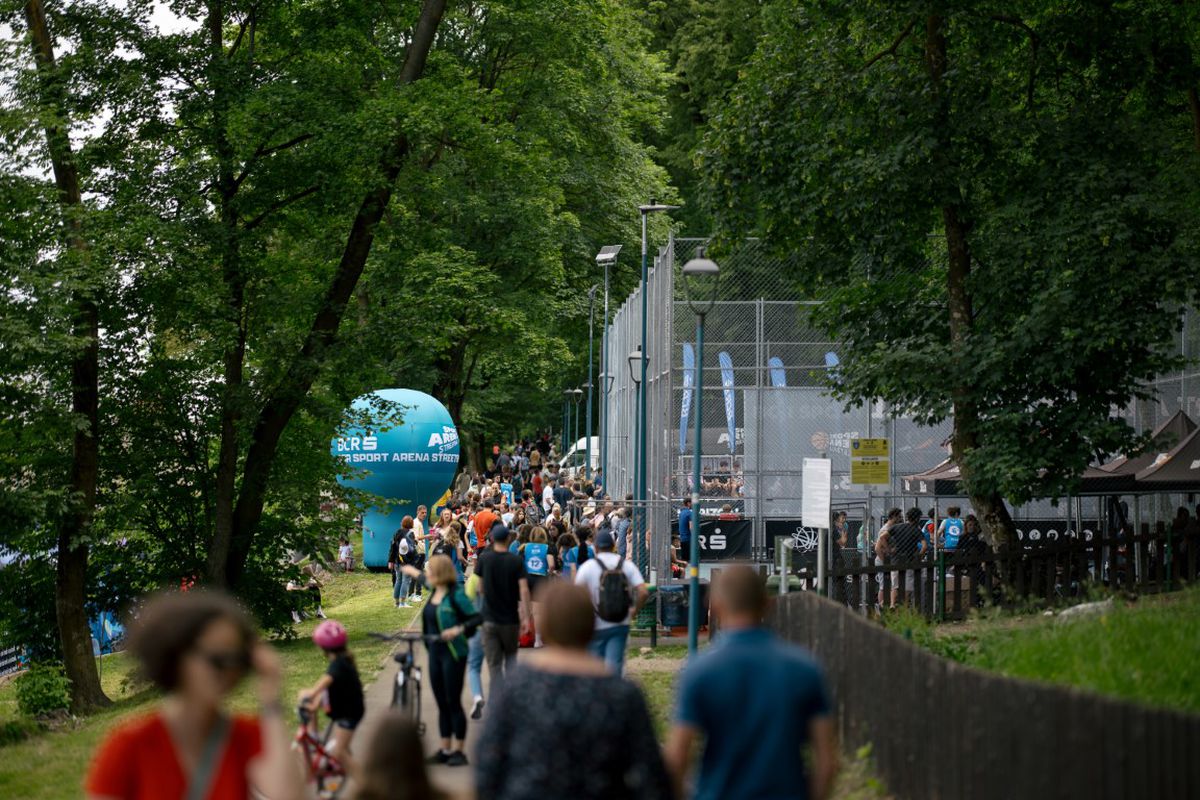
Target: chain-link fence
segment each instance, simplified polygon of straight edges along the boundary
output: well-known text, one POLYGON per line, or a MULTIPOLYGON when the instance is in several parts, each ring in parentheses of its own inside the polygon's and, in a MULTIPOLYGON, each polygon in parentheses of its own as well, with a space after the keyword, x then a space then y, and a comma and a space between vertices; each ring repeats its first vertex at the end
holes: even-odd
MULTIPOLYGON (((670 533, 682 498, 691 494, 695 414, 702 415, 701 519, 737 518, 749 521, 750 557, 761 562, 773 559, 777 537, 808 528, 800 518, 802 468, 805 457, 828 457, 832 462, 833 502, 872 529, 887 508, 961 506, 970 510, 965 498, 935 498, 907 493, 902 478, 931 469, 947 457, 951 422, 925 427, 881 404, 846 411, 825 389, 825 374, 838 364, 839 346, 812 323, 813 302, 801 300, 786 263, 753 240, 722 259, 719 299, 706 317, 701 393, 695 388, 696 320, 684 297, 680 269, 707 240, 674 238, 656 254, 646 287, 647 425, 646 526, 655 538, 649 552, 668 553, 670 533), (888 487, 871 490, 850 483, 850 442, 855 438, 885 437, 892 443, 888 487)), ((630 357, 643 342, 641 287, 618 309, 607 333, 607 362, 614 381, 605 403, 608 416, 607 485, 613 497, 634 495, 639 416, 638 392, 630 357)), ((1106 510, 1100 497, 1036 501, 1012 510, 1016 521, 1039 536, 1100 527, 1106 510)), ((1149 431, 1179 409, 1200 418, 1200 372, 1192 370, 1155 381, 1156 400, 1136 402, 1122 412, 1138 431, 1149 431)), ((1190 497, 1164 494, 1141 502, 1140 521, 1151 521, 1190 497)), ((1200 327, 1189 312, 1179 339, 1179 349, 1193 364, 1200 351, 1200 327)), ((655 564, 661 577, 669 576, 668 564, 655 564)))

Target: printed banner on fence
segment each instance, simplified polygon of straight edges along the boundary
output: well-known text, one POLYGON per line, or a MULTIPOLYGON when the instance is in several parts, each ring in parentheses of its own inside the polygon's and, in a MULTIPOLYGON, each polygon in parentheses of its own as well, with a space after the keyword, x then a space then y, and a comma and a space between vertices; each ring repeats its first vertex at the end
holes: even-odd
POLYGON ((732 361, 730 356, 727 352, 723 351, 718 354, 721 371, 725 411, 729 437, 729 450, 731 454, 735 451, 736 443, 735 418, 736 414, 736 403, 734 389, 734 374, 732 361))
POLYGON ((783 363, 781 358, 777 356, 772 356, 768 361, 771 385, 776 388, 782 388, 786 387, 786 375, 783 363))
POLYGON ((701 519, 699 526, 700 561, 722 561, 748 559, 751 554, 753 520, 739 519, 701 519))
POLYGON ((683 343, 682 348, 683 374, 683 388, 680 414, 679 437, 679 448, 681 454, 686 453, 689 428, 690 411, 692 402, 693 386, 695 367, 694 349, 690 343, 683 343))

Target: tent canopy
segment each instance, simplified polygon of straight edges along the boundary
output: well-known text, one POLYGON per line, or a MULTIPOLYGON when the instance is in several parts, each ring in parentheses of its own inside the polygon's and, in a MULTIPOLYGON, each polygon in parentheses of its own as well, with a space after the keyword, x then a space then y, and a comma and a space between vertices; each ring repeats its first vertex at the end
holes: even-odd
POLYGON ((904 477, 903 484, 905 494, 940 496, 956 496, 962 493, 960 481, 961 477, 959 467, 947 458, 934 467, 921 473, 904 477))
POLYGON ((1197 424, 1184 412, 1178 411, 1152 431, 1150 445, 1140 452, 1130 455, 1122 455, 1105 464, 1101 469, 1110 473, 1134 476, 1154 464, 1159 455, 1174 448, 1197 430, 1197 424))
POLYGON ((1200 490, 1200 428, 1190 434, 1169 451, 1158 453, 1151 464, 1137 473, 1136 480, 1139 485, 1164 491, 1168 490, 1191 491, 1200 490))

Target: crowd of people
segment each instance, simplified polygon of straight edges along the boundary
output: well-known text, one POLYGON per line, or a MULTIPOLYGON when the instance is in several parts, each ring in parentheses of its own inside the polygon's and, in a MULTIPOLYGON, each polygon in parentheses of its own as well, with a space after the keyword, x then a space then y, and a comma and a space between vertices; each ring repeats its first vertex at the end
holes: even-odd
MULTIPOLYGON (((426 754, 410 721, 388 715, 365 743, 353 739, 367 709, 347 630, 335 620, 322 620, 311 635, 327 666, 320 679, 300 692, 302 709, 324 708, 333 725, 326 749, 351 775, 350 796, 360 798, 441 798, 426 770, 430 763, 462 768, 471 763, 465 749, 469 720, 483 720, 473 765, 479 798, 640 798, 758 796, 823 798, 838 764, 828 701, 819 670, 807 654, 775 639, 762 624, 768 598, 761 576, 748 568, 727 569, 710 598, 723 635, 683 671, 673 727, 665 746, 660 748, 642 691, 622 676, 631 622, 648 598, 646 582, 632 556, 630 504, 606 498, 600 476, 590 480, 556 470, 546 438, 497 453, 488 472, 470 476, 432 522, 424 505, 403 520, 388 548, 395 606, 420 605, 420 624, 428 645, 425 674, 437 705, 438 747, 426 754), (699 767, 693 771, 694 741, 707 742, 699 767), (814 758, 810 774, 799 754, 810 743, 814 758), (489 680, 486 700, 481 670, 486 662, 489 680), (518 661, 521 644, 532 649, 518 661)), ((102 744, 86 779, 88 798, 306 798, 305 771, 291 752, 282 713, 280 663, 237 604, 220 594, 195 590, 156 597, 147 603, 130 638, 130 650, 164 695, 158 710, 120 726, 102 744), (257 674, 259 713, 249 716, 228 713, 229 697, 242 677, 257 674)), ((319 609, 319 580, 296 583, 298 615, 319 609)), ((353 569, 352 553, 338 552, 341 569, 353 569)))
MULTIPOLYGON (((545 581, 538 587, 536 618, 545 646, 516 663, 504 647, 492 665, 492 703, 476 748, 476 796, 504 800, 524 798, 622 798, 827 797, 838 768, 838 751, 827 691, 821 671, 806 651, 778 640, 764 625, 769 597, 761 576, 748 566, 727 569, 713 587, 712 611, 720 620, 721 638, 687 664, 679 679, 676 709, 666 741, 660 746, 644 695, 606 659, 612 643, 597 626, 637 607, 632 592, 619 602, 612 577, 613 543, 606 535, 576 581, 545 581), (700 743, 703 757, 693 764, 700 743), (584 570, 598 572, 597 583, 584 570)), ((84 784, 90 800, 113 798, 302 798, 311 796, 283 720, 281 663, 238 604, 219 593, 199 590, 161 595, 147 603, 131 633, 130 648, 143 674, 164 692, 155 710, 119 724, 99 747, 84 784), (231 714, 230 699, 242 678, 256 675, 258 710, 256 714, 231 714)), ((314 708, 323 699, 336 730, 327 751, 343 762, 351 779, 347 798, 427 800, 444 797, 431 780, 427 764, 465 765, 466 719, 459 699, 470 640, 478 629, 502 627, 510 607, 481 613, 461 586, 449 556, 436 555, 421 572, 409 565, 403 572, 430 591, 421 615, 424 632, 436 639, 428 648, 428 673, 437 699, 441 747, 427 758, 414 723, 396 713, 386 712, 362 746, 351 749, 352 737, 365 712, 362 687, 345 628, 331 619, 319 624, 312 637, 328 663, 324 675, 301 693, 301 703, 314 708)), ((508 530, 496 524, 481 576, 484 603, 511 593, 521 619, 529 613, 526 580, 506 545, 508 530)))

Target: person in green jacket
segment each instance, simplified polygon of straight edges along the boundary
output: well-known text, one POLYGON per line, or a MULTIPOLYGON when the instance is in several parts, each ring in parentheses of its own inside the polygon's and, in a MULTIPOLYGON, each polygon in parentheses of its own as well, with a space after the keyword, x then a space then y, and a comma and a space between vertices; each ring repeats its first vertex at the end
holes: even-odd
POLYGON ((468 639, 483 620, 457 581, 457 573, 450 556, 438 555, 429 559, 424 575, 413 566, 403 566, 404 573, 418 580, 421 584, 432 588, 432 596, 422 611, 422 627, 424 635, 439 637, 428 646, 428 674, 439 712, 440 750, 428 759, 433 763, 461 766, 468 764, 463 748, 466 736, 467 718, 462 705, 462 692, 467 663, 468 639))

